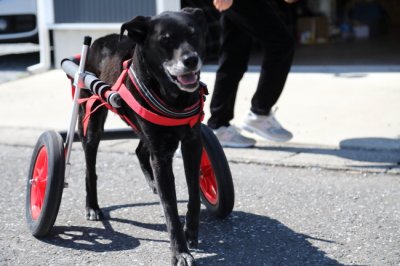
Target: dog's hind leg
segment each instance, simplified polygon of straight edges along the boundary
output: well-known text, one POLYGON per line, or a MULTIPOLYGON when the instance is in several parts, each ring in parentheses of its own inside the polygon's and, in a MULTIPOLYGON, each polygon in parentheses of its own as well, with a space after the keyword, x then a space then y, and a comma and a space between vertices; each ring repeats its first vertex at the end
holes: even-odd
POLYGON ((83 134, 82 118, 84 117, 84 108, 80 108, 79 122, 78 126, 84 151, 86 164, 86 180, 85 178, 86 186, 86 220, 103 220, 103 215, 98 204, 97 193, 97 180, 96 167, 97 153, 99 145, 104 129, 104 124, 107 114, 107 109, 104 107, 99 108, 96 112, 91 115, 90 120, 88 124, 87 133, 85 137, 83 134))
POLYGON ((183 141, 181 146, 186 178, 189 196, 188 209, 186 216, 185 228, 184 229, 185 234, 188 245, 192 248, 196 248, 198 244, 199 217, 200 211, 200 199, 199 176, 200 162, 202 150, 202 145, 199 138, 185 142, 183 141))
POLYGON ((147 147, 143 141, 140 141, 138 146, 136 149, 136 154, 139 160, 140 165, 143 172, 148 183, 154 194, 157 194, 157 190, 155 185, 153 172, 151 167, 150 160, 150 153, 147 147))

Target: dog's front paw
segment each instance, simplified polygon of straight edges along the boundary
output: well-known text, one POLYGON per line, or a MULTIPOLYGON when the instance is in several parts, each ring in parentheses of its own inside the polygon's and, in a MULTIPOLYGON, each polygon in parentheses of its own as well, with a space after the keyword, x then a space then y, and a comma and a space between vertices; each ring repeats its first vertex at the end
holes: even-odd
POLYGON ((180 253, 176 255, 175 255, 172 260, 172 265, 175 266, 194 266, 196 265, 194 259, 191 254, 187 253, 180 253))
POLYGON ((96 221, 103 220, 104 216, 101 210, 99 209, 95 209, 87 207, 86 210, 86 219, 92 221, 96 221))

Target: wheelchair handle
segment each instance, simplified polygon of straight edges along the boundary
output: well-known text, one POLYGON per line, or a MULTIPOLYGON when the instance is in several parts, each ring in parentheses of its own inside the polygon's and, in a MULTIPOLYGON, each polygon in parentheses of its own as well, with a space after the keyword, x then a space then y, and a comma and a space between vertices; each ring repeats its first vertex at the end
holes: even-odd
MULTIPOLYGON (((111 86, 107 84, 98 78, 93 74, 89 72, 82 72, 80 78, 82 81, 84 88, 90 90, 94 94, 99 96, 110 105, 115 108, 121 108, 121 99, 118 93, 111 90, 111 86)), ((79 66, 70 58, 62 59, 61 66, 65 73, 70 77, 74 77, 78 70, 79 72, 79 66)))

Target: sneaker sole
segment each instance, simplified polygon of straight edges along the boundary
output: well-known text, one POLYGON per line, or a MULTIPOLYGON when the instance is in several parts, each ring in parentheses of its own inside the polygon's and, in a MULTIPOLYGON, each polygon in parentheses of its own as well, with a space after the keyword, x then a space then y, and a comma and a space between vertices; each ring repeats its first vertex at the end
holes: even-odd
POLYGON ((287 138, 277 138, 273 136, 265 134, 266 133, 258 129, 245 124, 243 126, 242 124, 242 129, 247 131, 251 133, 254 133, 268 140, 275 142, 286 142, 293 138, 291 136, 287 138))
POLYGON ((233 148, 250 148, 255 146, 255 143, 251 144, 241 144, 229 142, 221 142, 220 140, 220 143, 222 147, 233 148))

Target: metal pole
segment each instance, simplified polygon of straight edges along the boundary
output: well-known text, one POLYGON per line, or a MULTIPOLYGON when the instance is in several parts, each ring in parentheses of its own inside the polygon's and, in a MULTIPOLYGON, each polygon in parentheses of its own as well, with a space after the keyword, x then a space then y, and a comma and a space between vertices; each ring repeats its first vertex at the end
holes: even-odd
POLYGON ((88 50, 90 46, 91 42, 91 37, 85 35, 84 42, 81 52, 81 57, 79 66, 78 70, 75 74, 73 83, 75 88, 75 92, 74 96, 73 105, 69 126, 66 139, 65 148, 65 182, 64 186, 67 187, 68 185, 67 178, 69 177, 71 165, 70 162, 70 158, 72 145, 74 138, 77 121, 79 104, 78 101, 80 94, 80 89, 84 87, 83 80, 83 75, 85 71, 85 67, 87 56, 88 50))
POLYGON ((49 23, 53 23, 54 20, 53 15, 53 1, 49 0, 36 0, 37 15, 38 33, 39 38, 40 58, 39 63, 28 67, 27 70, 33 73, 39 73, 47 70, 51 67, 51 63, 50 54, 51 54, 50 41, 48 25, 49 23))

